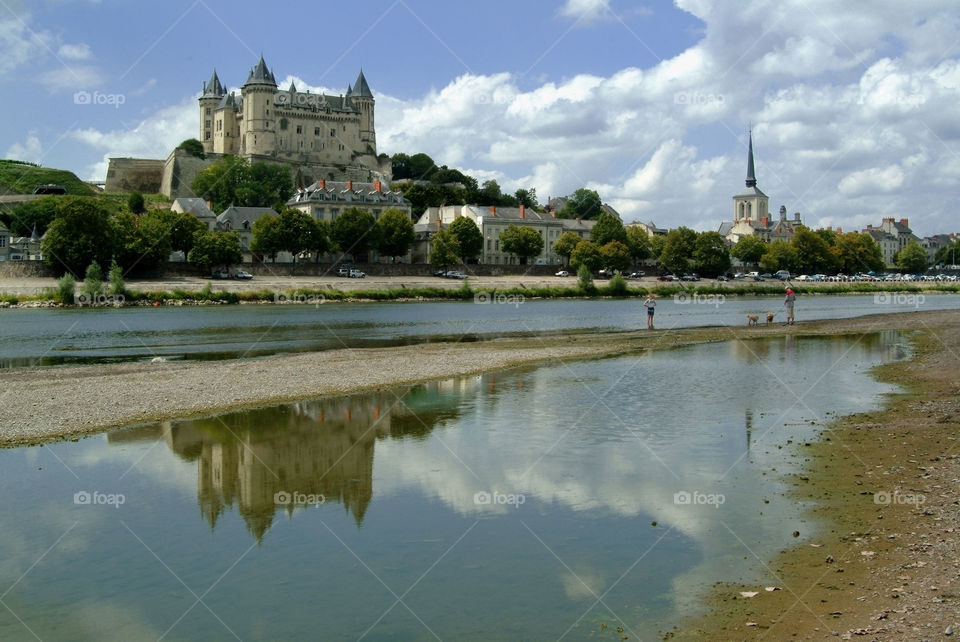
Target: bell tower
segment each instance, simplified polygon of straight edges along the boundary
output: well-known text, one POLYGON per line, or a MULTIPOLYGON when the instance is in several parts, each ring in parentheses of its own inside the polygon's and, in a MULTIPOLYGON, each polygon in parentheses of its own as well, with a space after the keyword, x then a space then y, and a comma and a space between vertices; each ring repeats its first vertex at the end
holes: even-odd
POLYGON ((734 214, 733 219, 735 224, 741 221, 759 222, 768 219, 769 198, 757 186, 752 138, 752 130, 748 136, 748 148, 747 171, 744 190, 733 197, 734 214))

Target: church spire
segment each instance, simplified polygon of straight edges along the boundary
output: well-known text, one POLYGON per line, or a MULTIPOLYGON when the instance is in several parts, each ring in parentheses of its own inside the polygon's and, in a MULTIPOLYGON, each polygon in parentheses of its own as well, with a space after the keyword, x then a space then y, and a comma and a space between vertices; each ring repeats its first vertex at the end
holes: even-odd
POLYGON ((755 167, 752 140, 752 131, 750 131, 749 136, 748 153, 747 170, 747 174, 745 183, 748 188, 756 187, 757 182, 755 174, 755 167))

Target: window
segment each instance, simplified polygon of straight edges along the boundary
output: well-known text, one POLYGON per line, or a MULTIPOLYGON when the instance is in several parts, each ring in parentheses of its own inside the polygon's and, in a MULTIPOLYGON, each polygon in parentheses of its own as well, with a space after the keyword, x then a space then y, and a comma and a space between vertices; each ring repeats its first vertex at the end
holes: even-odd
POLYGON ((302 127, 301 125, 297 125, 296 128, 296 133, 298 134, 302 134, 302 127))
POLYGON ((211 135, 209 131, 205 131, 204 138, 206 140, 210 139, 211 135))
POLYGON ((330 210, 331 212, 331 220, 335 220, 338 216, 339 210, 338 208, 334 208, 330 210))
POLYGON ((205 110, 205 114, 208 116, 211 115, 211 108, 209 107, 208 106, 205 110))
POLYGON ((330 135, 331 137, 335 137, 336 133, 335 132, 335 128, 331 128, 330 131, 330 135))
POLYGON ((211 125, 211 121, 209 120, 205 120, 205 129, 209 129, 211 125))
POLYGON ((499 251, 499 240, 496 240, 495 243, 495 251, 499 251))
POLYGON ((286 130, 288 125, 288 122, 286 118, 282 118, 279 122, 279 126, 280 130, 286 130))
POLYGON ((491 239, 487 239, 487 251, 491 251, 492 247, 492 241, 491 239))
POLYGON ((7 237, 5 236, 0 236, 0 248, 5 248, 6 246, 7 241, 7 237))
POLYGON ((314 134, 315 136, 319 136, 320 134, 320 129, 319 127, 315 127, 314 130, 314 134))

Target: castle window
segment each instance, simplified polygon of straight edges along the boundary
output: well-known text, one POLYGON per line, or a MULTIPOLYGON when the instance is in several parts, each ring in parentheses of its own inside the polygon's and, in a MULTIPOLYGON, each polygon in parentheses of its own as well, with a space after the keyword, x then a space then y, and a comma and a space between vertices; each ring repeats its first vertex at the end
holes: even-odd
POLYGON ((339 210, 338 208, 333 208, 329 211, 331 211, 331 220, 335 220, 338 216, 339 210))
POLYGON ((205 120, 205 128, 208 129, 210 128, 210 125, 211 121, 209 120, 205 120))
POLYGON ((315 136, 319 136, 320 134, 320 129, 319 127, 315 127, 314 130, 314 134, 315 136))
POLYGON ((210 139, 211 135, 209 131, 205 131, 204 135, 204 139, 206 140, 210 139))
POLYGON ((335 132, 335 128, 331 128, 330 131, 330 135, 331 137, 335 137, 336 133, 335 132))
POLYGON ((205 110, 205 114, 209 116, 211 113, 211 108, 209 107, 208 106, 205 110))
POLYGON ((298 134, 302 134, 302 127, 301 125, 297 125, 296 128, 296 133, 298 134))
POLYGON ((280 130, 286 130, 287 128, 288 122, 286 118, 282 118, 279 122, 279 126, 280 130))

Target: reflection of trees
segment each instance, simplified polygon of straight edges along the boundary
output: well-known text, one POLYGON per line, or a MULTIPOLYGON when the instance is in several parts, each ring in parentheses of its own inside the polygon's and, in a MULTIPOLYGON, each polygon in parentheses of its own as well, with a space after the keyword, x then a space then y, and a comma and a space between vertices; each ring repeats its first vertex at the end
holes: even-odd
POLYGON ((372 497, 374 442, 378 439, 426 438, 437 424, 458 417, 458 397, 473 391, 480 382, 470 377, 421 385, 399 390, 321 399, 227 414, 222 416, 162 424, 111 433, 108 438, 111 443, 161 439, 182 459, 197 462, 198 478, 197 495, 201 513, 213 528, 221 514, 234 504, 258 541, 271 525, 276 509, 285 507, 292 514, 294 505, 276 505, 274 495, 281 492, 323 495, 326 502, 340 502, 360 526, 372 497))

